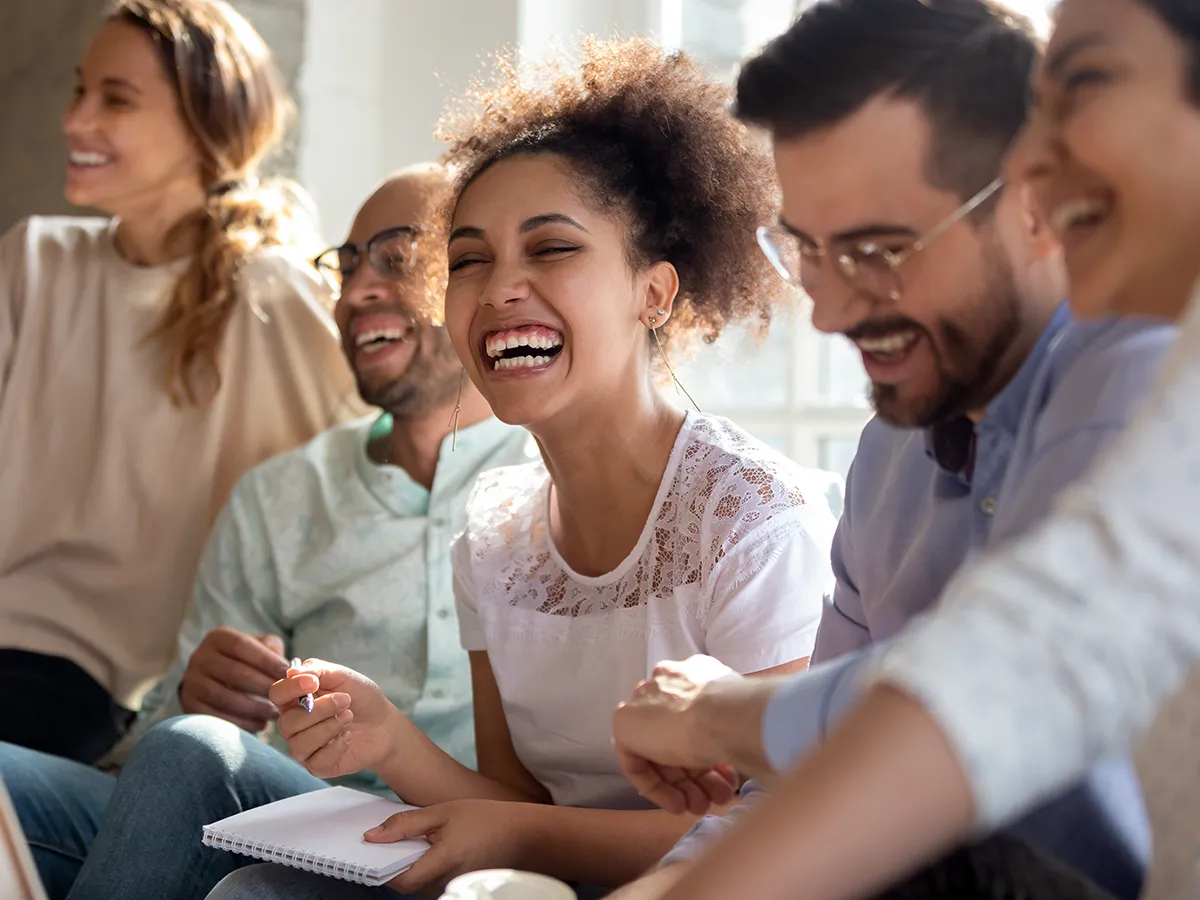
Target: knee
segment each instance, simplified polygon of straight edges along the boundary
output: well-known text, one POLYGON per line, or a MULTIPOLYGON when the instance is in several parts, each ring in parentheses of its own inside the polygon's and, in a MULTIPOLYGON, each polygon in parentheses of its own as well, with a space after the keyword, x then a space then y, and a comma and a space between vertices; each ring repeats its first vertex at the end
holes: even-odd
POLYGON ((279 867, 271 864, 255 864, 238 869, 223 878, 208 894, 206 900, 283 900, 286 895, 275 890, 277 883, 276 877, 279 867))
POLYGON ((182 775, 214 776, 219 777, 236 770, 244 757, 243 740, 254 738, 231 723, 214 717, 199 715, 188 715, 169 719, 154 726, 137 742, 125 768, 125 773, 133 772, 160 771, 174 779, 182 775))

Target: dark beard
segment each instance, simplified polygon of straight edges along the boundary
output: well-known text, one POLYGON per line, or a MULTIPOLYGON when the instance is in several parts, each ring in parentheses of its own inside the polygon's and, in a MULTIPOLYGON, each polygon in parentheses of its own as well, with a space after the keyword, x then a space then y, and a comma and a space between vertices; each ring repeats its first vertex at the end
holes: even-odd
POLYGON ((390 382, 372 385, 356 378, 359 394, 366 403, 390 413, 395 420, 413 420, 422 418, 435 409, 450 402, 458 393, 462 369, 444 330, 424 326, 417 329, 412 339, 417 342, 411 362, 402 376, 390 382))
POLYGON ((935 393, 918 406, 903 403, 895 386, 872 384, 870 401, 878 416, 896 427, 922 428, 985 408, 1013 373, 1002 372, 1000 366, 1022 332, 1021 302, 1011 267, 993 242, 987 248, 985 262, 990 273, 984 290, 957 321, 942 320, 935 327, 939 340, 935 342, 930 331, 919 326, 931 344, 945 357, 935 393), (961 321, 986 323, 987 333, 972 332, 961 321), (967 373, 958 377, 947 372, 967 373))

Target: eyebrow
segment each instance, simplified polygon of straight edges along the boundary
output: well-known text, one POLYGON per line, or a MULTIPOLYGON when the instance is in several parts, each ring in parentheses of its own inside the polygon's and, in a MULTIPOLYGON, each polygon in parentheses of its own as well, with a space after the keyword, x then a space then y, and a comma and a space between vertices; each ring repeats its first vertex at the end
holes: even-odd
MULTIPOLYGON (((839 243, 852 243, 872 238, 889 237, 915 237, 919 234, 911 227, 893 224, 877 223, 868 224, 836 233, 830 236, 830 242, 839 243)), ((780 226, 797 238, 815 244, 820 242, 816 239, 789 223, 784 217, 780 216, 779 221, 780 226)))
POLYGON ((1072 57, 1090 47, 1106 43, 1108 39, 1105 35, 1099 32, 1089 32, 1076 37, 1057 49, 1046 61, 1043 67, 1043 73, 1045 77, 1056 78, 1060 76, 1063 70, 1072 57))
MULTIPOLYGON (((550 224, 562 224, 576 229, 585 233, 590 233, 583 225, 573 218, 563 213, 547 213, 530 217, 523 221, 519 227, 518 233, 526 234, 550 224)), ((484 238, 486 232, 481 228, 470 226, 460 226, 451 231, 448 243, 456 240, 469 238, 480 239, 484 238)))
MULTIPOLYGON (((141 94, 142 92, 138 86, 125 79, 114 77, 107 77, 101 80, 102 86, 121 88, 129 90, 135 93, 141 94)), ((80 67, 76 67, 75 72, 77 80, 81 81, 83 78, 83 72, 80 67)))

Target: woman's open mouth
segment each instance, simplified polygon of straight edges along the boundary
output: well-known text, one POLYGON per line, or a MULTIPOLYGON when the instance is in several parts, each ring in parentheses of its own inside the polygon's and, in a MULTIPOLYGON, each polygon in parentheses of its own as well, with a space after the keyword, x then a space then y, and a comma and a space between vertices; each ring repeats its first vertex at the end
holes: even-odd
POLYGON ((486 334, 483 343, 487 368, 493 372, 500 373, 511 372, 515 374, 543 370, 551 366, 563 350, 563 336, 558 332, 544 325, 527 325, 500 330, 486 334))

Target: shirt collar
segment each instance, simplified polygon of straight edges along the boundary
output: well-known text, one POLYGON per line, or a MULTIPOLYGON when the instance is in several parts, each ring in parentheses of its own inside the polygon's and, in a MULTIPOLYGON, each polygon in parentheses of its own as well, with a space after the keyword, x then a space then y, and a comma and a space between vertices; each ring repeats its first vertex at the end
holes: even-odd
MULTIPOLYGON (((375 497, 395 514, 403 516, 428 516, 430 511, 431 491, 414 481, 402 467, 391 464, 377 464, 367 456, 367 446, 371 440, 389 433, 392 427, 392 417, 385 412, 375 420, 365 434, 356 457, 356 468, 362 481, 375 497)), ((465 477, 472 476, 511 432, 511 428, 493 417, 458 430, 457 437, 446 435, 441 444, 432 494, 442 494, 444 484, 453 487, 465 477)))
MULTIPOLYGON (((1014 435, 1019 426, 1030 390, 1044 360, 1071 319, 1068 305, 1064 303, 1057 308, 1032 349, 1014 376, 991 401, 978 425, 978 429, 998 430, 1014 435)), ((977 427, 964 415, 929 426, 925 431, 926 453, 947 473, 960 476, 969 482, 974 460, 975 438, 977 427)))

